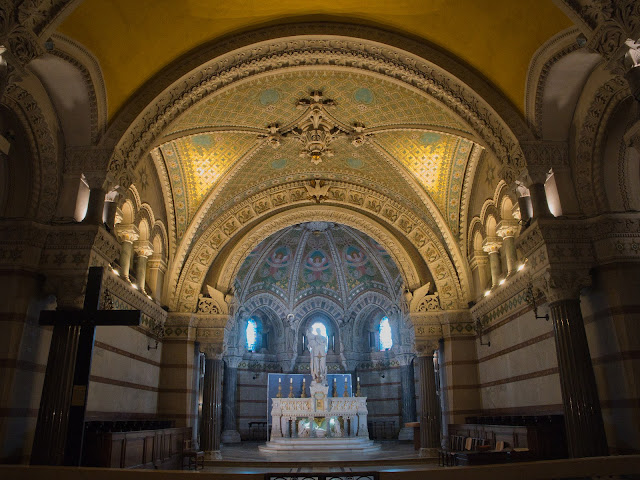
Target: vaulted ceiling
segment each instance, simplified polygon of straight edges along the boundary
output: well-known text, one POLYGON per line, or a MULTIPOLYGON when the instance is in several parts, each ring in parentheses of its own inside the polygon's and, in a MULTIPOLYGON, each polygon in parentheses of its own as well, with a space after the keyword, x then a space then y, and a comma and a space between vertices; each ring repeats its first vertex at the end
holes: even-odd
POLYGON ((532 55, 548 38, 571 25, 570 20, 549 0, 516 0, 467 1, 435 0, 368 1, 346 0, 326 2, 301 2, 297 0, 282 0, 275 2, 222 0, 213 2, 209 0, 83 0, 58 30, 86 46, 99 60, 105 79, 110 117, 119 110, 131 95, 159 70, 180 56, 206 42, 263 25, 301 20, 335 20, 373 25, 424 39, 468 63, 492 82, 517 106, 523 110, 527 68, 532 55))

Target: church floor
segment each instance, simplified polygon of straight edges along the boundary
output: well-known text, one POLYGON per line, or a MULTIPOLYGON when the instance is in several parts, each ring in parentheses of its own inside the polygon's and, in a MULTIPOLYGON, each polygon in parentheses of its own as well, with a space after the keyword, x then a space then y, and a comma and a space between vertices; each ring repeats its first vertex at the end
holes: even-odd
POLYGON ((257 447, 265 442, 245 442, 233 445, 223 445, 221 451, 221 460, 205 462, 205 471, 223 473, 278 473, 343 472, 396 471, 418 470, 439 468, 436 459, 430 459, 420 458, 412 443, 393 441, 380 441, 381 450, 370 454, 330 453, 297 453, 270 455, 260 452, 257 447))

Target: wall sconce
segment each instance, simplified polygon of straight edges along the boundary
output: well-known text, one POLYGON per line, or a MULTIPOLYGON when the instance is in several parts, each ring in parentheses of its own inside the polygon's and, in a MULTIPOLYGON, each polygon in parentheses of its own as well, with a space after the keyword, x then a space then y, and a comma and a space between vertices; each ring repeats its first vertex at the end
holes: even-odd
POLYGON ((525 299, 526 303, 532 307, 536 319, 545 319, 547 322, 549 319, 549 314, 543 315, 538 315, 538 308, 535 296, 533 290, 533 285, 530 277, 527 285, 525 293, 525 299))
POLYGON ((481 320, 477 319, 475 323, 475 330, 479 337, 481 346, 486 346, 490 347, 491 345, 490 340, 489 340, 485 343, 484 344, 483 337, 483 328, 484 328, 481 320))
POLYGON ((164 334, 164 325, 158 321, 154 321, 154 323, 152 327, 151 328, 151 333, 154 338, 155 342, 155 346, 151 347, 153 346, 148 345, 148 350, 155 349, 159 348, 158 347, 159 341, 163 338, 164 334))

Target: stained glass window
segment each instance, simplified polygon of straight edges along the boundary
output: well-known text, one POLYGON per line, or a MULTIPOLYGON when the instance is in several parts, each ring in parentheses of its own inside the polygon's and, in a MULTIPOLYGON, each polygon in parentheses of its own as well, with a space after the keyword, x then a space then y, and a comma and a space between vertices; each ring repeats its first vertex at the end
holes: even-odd
POLYGON ((393 344, 392 335, 391 329, 388 317, 384 316, 380 321, 379 330, 380 346, 380 350, 386 350, 391 348, 393 344))
POLYGON ((257 345, 258 335, 257 322, 253 319, 249 319, 247 323, 246 331, 247 345, 247 350, 251 351, 255 350, 257 345))

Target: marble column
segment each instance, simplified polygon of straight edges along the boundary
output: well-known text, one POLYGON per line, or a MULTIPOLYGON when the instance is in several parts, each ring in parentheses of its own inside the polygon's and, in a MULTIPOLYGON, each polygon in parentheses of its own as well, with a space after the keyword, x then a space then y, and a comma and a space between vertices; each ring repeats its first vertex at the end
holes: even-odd
POLYGON ((492 288, 498 285, 502 276, 502 271, 500 255, 501 239, 500 237, 493 237, 489 236, 483 242, 483 250, 488 254, 491 274, 491 278, 492 288))
POLYGON ((118 238, 122 243, 119 263, 120 265, 120 275, 128 280, 133 254, 133 242, 137 241, 139 237, 139 231, 137 227, 131 224, 127 225, 118 224, 116 227, 116 234, 118 238))
POLYGON ((516 272, 517 257, 515 245, 515 236, 519 229, 518 221, 514 219, 506 219, 508 220, 503 220, 498 224, 496 232, 502 239, 502 247, 505 252, 507 267, 507 274, 510 275, 516 272))
POLYGON ((148 258, 153 254, 153 246, 148 240, 139 240, 134 243, 134 250, 137 256, 136 265, 136 278, 137 284, 141 292, 146 293, 145 284, 146 286, 146 274, 148 258))
POLYGON ((430 352, 430 355, 422 356, 417 357, 419 372, 419 399, 421 408, 420 425, 421 444, 420 457, 436 457, 441 444, 440 439, 440 412, 434 367, 433 352, 437 346, 436 343, 433 348, 429 347, 424 353, 430 352))
POLYGON ((94 187, 90 189, 89 198, 86 215, 82 222, 84 224, 99 225, 103 225, 104 221, 103 218, 105 199, 106 191, 100 187, 94 187))
POLYGON ((76 359, 81 327, 77 326, 58 326, 54 326, 50 347, 33 444, 31 458, 31 465, 63 465, 67 436, 67 432, 76 359))
POLYGON ((402 360, 400 368, 401 382, 402 395, 401 393, 402 403, 401 409, 402 421, 401 428, 398 436, 398 440, 413 440, 413 428, 404 426, 407 422, 416 422, 415 382, 414 375, 414 366, 412 362, 413 357, 402 360))
POLYGON ((205 367, 203 391, 202 419, 201 438, 201 446, 208 458, 220 458, 221 427, 223 374, 223 361, 219 359, 207 356, 205 360, 205 367))
POLYGON ((223 404, 223 429, 221 439, 222 443, 238 443, 242 440, 237 429, 237 418, 236 414, 237 408, 236 396, 238 372, 237 368, 241 359, 240 357, 232 357, 225 360, 224 373, 223 404))
POLYGON ((559 374, 562 394, 566 435, 570 457, 608 456, 608 449, 591 357, 589 351, 579 299, 561 299, 549 303, 553 321, 559 374))

